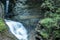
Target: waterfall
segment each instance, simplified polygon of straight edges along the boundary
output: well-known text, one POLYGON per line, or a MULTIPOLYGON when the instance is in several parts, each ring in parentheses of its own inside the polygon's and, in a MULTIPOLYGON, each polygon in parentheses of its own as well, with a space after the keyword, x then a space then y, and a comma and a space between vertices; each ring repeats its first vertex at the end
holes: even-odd
POLYGON ((22 24, 22 23, 17 22, 9 20, 6 20, 5 18, 5 22, 8 26, 11 32, 14 36, 17 36, 15 37, 19 40, 28 40, 27 36, 28 37, 27 31, 22 24))
POLYGON ((10 0, 6 0, 6 11, 5 9, 6 13, 8 13, 9 1, 10 0))

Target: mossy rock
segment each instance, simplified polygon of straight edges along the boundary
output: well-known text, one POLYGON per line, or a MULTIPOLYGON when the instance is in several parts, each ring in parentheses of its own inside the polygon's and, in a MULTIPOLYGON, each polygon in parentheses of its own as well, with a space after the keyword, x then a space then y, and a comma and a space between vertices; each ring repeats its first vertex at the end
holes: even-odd
POLYGON ((0 32, 5 31, 7 28, 3 19, 1 17, 0 19, 0 32))

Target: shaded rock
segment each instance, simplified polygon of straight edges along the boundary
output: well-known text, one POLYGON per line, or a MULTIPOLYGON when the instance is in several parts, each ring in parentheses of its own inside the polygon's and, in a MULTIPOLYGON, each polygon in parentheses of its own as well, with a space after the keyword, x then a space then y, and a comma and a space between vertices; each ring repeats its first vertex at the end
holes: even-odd
POLYGON ((23 23, 23 24, 27 29, 28 30, 30 31, 35 28, 35 27, 41 16, 40 17, 41 13, 39 9, 40 8, 33 8, 29 9, 29 6, 26 4, 24 4, 20 2, 18 1, 20 0, 17 0, 18 2, 16 2, 15 6, 13 10, 13 11, 15 15, 15 16, 11 18, 14 20, 16 20, 22 23, 23 23), (29 28, 30 28, 30 29, 29 30, 29 28))
POLYGON ((4 13, 4 6, 0 1, 0 17, 3 17, 4 13))
POLYGON ((0 40, 17 40, 15 36, 14 38, 14 36, 11 32, 7 31, 3 31, 5 32, 0 33, 0 40))
POLYGON ((17 40, 15 36, 11 33, 8 27, 5 23, 3 18, 4 14, 4 6, 0 1, 0 40, 17 40))

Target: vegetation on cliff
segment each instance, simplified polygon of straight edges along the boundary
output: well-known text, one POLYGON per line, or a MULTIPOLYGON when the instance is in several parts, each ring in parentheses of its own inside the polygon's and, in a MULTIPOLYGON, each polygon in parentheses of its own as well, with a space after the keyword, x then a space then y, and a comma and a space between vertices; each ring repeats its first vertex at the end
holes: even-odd
MULTIPOLYGON (((44 18, 42 20, 41 18, 38 25, 37 23, 37 26, 35 30, 36 30, 37 33, 38 31, 37 35, 39 36, 40 35, 43 39, 44 40, 58 40, 56 39, 60 40, 60 7, 55 5, 55 4, 54 0, 46 0, 44 1, 46 2, 42 3, 41 8, 45 9, 43 10, 41 9, 42 12, 44 12, 43 16, 44 14, 44 18)), ((56 1, 57 0, 55 0, 55 1, 56 1)))
MULTIPOLYGON (((29 13, 32 14, 30 16, 35 14, 40 14, 40 17, 42 13, 42 17, 40 18, 40 21, 38 23, 35 30, 36 30, 38 36, 41 36, 43 40, 56 40, 58 38, 58 40, 60 40, 60 1, 59 0, 27 0, 26 4, 23 4, 23 2, 20 1, 20 0, 16 0, 19 1, 15 4, 18 5, 15 9, 18 9, 16 11, 14 11, 16 14, 18 14, 19 16, 15 18, 19 19, 20 22, 20 19, 19 18, 20 17, 20 13, 23 14, 29 13), (27 12, 28 10, 26 12, 24 8, 22 10, 20 6, 23 6, 24 7, 25 5, 28 5, 27 9, 29 9, 29 12, 27 12), (32 12, 30 11, 31 8, 32 12), (36 10, 38 11, 35 13, 36 10), (36 8, 33 10, 33 8, 36 8), (21 3, 22 5, 20 5, 21 3), (18 2, 19 2, 19 3, 18 2), (19 5, 18 4, 19 4, 19 5), (19 8, 20 8, 20 9, 19 8), (23 10, 24 10, 24 11, 23 10), (35 10, 35 11, 34 10, 35 10), (18 12, 19 11, 19 12, 18 12), (21 12, 20 11, 21 11, 21 12)), ((6 27, 5 24, 2 18, 0 18, 0 32, 4 31, 4 30, 6 30, 6 27)), ((26 21, 24 20, 25 25, 27 23, 28 24, 28 27, 31 23, 32 25, 36 23, 33 23, 33 22, 36 22, 33 20, 30 22, 30 20, 27 21, 27 20, 26 21), (25 23, 25 22, 27 22, 25 23), (33 21, 33 22, 32 21, 33 21), (29 24, 28 24, 29 23, 29 24)), ((13 4, 13 2, 11 4, 13 4)), ((13 16, 10 16, 13 17, 13 16)), ((34 17, 36 17, 34 16, 34 17)), ((12 8, 11 8, 12 9, 12 8)), ((11 11, 10 11, 11 12, 11 11)), ((14 15, 15 16, 15 15, 14 15)), ((29 16, 29 15, 28 15, 29 16)), ((24 17, 23 17, 24 18, 24 17)), ((14 19, 14 18, 13 18, 14 19)))
POLYGON ((1 17, 0 20, 0 32, 2 32, 6 30, 7 30, 6 24, 5 23, 3 19, 1 17))

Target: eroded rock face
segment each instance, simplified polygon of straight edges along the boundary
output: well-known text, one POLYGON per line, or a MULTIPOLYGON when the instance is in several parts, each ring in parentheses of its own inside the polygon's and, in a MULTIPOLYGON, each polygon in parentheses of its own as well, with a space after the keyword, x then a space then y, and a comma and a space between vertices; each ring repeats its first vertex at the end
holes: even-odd
POLYGON ((0 33, 0 40, 17 40, 15 36, 14 38, 14 36, 11 32, 7 31, 0 33))
MULTIPOLYGON (((12 19, 18 20, 17 21, 22 22, 24 24, 24 26, 26 26, 28 30, 29 29, 29 32, 30 30, 34 29, 38 21, 39 21, 40 15, 42 13, 40 12, 39 8, 32 8, 31 7, 29 8, 29 6, 27 4, 23 4, 23 3, 19 2, 19 0, 17 0, 16 4, 15 5, 14 9, 13 9, 13 11, 16 16, 12 17, 12 19), (29 28, 30 28, 30 29, 29 28)), ((25 2, 25 1, 24 2, 25 2)))
POLYGON ((4 10, 4 6, 0 1, 0 17, 3 17, 4 10))
MULTIPOLYGON (((16 4, 15 4, 15 7, 13 9, 14 14, 16 15, 14 17, 12 17, 13 20, 16 20, 20 22, 23 23, 24 26, 25 26, 29 34, 29 40, 37 40, 35 37, 36 37, 35 30, 34 29, 35 29, 35 27, 38 22, 39 21, 41 16, 43 16, 43 14, 42 14, 39 6, 38 7, 35 7, 35 6, 32 7, 32 5, 30 6, 30 4, 25 4, 26 2, 24 1, 24 3, 23 2, 19 2, 19 0, 17 0, 16 4), (34 30, 34 31, 33 30, 34 30)), ((36 1, 36 0, 35 0, 36 1)), ((30 1, 29 2, 30 2, 30 1)))
POLYGON ((4 15, 3 14, 4 14, 4 5, 0 2, 0 40, 17 40, 16 37, 14 37, 14 35, 10 32, 9 29, 7 30, 8 27, 7 27, 7 25, 5 25, 4 20, 1 19, 3 18, 4 15), (6 28, 7 27, 7 28, 6 28))

